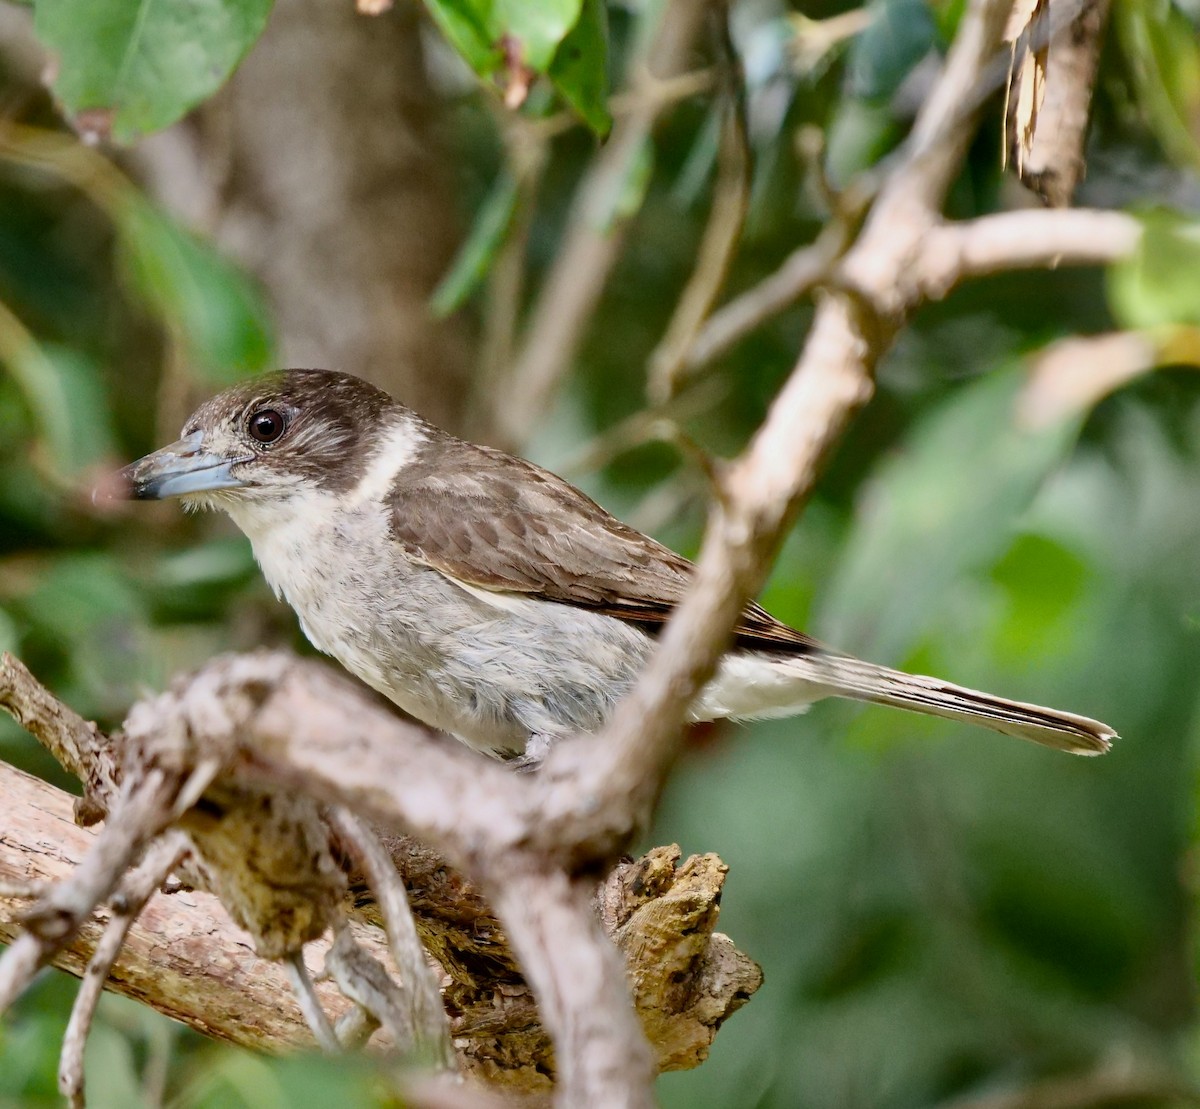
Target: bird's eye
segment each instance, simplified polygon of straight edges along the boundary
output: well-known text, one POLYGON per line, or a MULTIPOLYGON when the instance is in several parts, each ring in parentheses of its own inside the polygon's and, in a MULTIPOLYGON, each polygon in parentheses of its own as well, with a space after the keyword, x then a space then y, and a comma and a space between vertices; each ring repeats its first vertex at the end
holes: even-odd
POLYGON ((255 411, 250 416, 247 423, 247 431, 253 439, 264 444, 278 440, 286 429, 286 421, 283 415, 277 410, 266 408, 255 411))

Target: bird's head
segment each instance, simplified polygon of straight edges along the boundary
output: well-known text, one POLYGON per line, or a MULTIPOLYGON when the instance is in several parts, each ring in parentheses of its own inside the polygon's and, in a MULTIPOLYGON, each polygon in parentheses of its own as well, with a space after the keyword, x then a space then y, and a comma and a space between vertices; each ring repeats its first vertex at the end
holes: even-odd
POLYGON ((189 505, 230 510, 256 503, 284 501, 314 490, 338 493, 356 486, 383 429, 400 418, 417 418, 372 384, 346 374, 319 370, 288 370, 242 383, 208 400, 186 421, 179 441, 160 449, 127 466, 119 475, 127 496, 144 500, 183 497, 189 505))

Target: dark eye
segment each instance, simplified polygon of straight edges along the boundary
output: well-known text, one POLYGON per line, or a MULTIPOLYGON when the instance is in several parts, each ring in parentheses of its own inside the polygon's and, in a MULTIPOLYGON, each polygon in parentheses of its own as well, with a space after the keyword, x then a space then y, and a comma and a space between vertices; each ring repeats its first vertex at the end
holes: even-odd
POLYGON ((276 410, 267 408, 258 410, 251 414, 248 420, 247 429, 252 438, 261 443, 271 443, 280 438, 286 428, 286 422, 284 416, 276 410))

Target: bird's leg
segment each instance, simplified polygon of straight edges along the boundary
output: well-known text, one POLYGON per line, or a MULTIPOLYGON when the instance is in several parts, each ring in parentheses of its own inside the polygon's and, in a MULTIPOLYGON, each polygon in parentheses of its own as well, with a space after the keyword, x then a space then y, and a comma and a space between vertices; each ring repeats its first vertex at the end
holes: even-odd
POLYGON ((529 736, 523 752, 509 760, 508 765, 515 771, 519 773, 531 773, 537 771, 541 766, 553 747, 561 737, 554 735, 542 733, 534 733, 529 736))

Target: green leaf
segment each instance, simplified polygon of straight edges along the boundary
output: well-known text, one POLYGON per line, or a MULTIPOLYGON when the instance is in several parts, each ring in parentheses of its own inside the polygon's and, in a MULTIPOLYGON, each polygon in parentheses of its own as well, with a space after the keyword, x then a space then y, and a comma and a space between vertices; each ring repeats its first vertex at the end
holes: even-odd
POLYGON ((262 32, 271 4, 268 0, 72 0, 35 0, 35 28, 39 38, 57 55, 57 73, 52 90, 80 129, 125 143, 168 126, 216 91, 262 32))
POLYGON ((996 629, 996 649, 998 654, 1015 662, 1039 655, 1049 658, 1068 653, 1072 644, 1074 629, 1069 618, 1087 585, 1090 567, 1078 554, 1054 539, 1043 535, 1027 534, 1020 536, 993 569, 992 577, 1006 592, 1007 604, 996 629))
POLYGON ((506 66, 548 76, 559 94, 596 134, 605 135, 612 125, 605 103, 607 88, 607 24, 603 0, 543 0, 534 4, 524 0, 426 0, 426 6, 443 34, 479 77, 490 78, 506 66))
POLYGON ((430 305, 436 316, 445 317, 461 306, 485 277, 507 235, 517 203, 518 191, 515 178, 508 174, 501 174, 477 214, 469 235, 459 250, 449 271, 432 294, 430 305))
POLYGON ((488 76, 496 70, 502 60, 497 38, 492 36, 489 29, 491 5, 490 0, 426 0, 426 8, 443 34, 478 76, 488 76))
POLYGON ((1144 230, 1136 251, 1128 258, 1112 266, 1108 273, 1108 290, 1110 305, 1119 322, 1128 330, 1184 323, 1200 324, 1200 221, 1188 221, 1166 211, 1155 211, 1141 215, 1144 230))
POLYGON ((606 11, 602 0, 586 0, 577 22, 555 53, 549 67, 548 74, 557 91, 597 136, 604 137, 612 127, 612 120, 606 101, 608 87, 607 68, 608 40, 606 11))
POLYGON ((182 338, 188 358, 215 384, 224 384, 268 367, 273 361, 273 340, 266 310, 249 280, 205 243, 184 230, 138 196, 130 195, 114 213, 123 259, 133 289, 182 338))
POLYGON ((516 43, 521 62, 538 72, 545 73, 560 46, 580 19, 582 0, 538 0, 532 3, 527 0, 493 0, 491 7, 491 28, 494 42, 506 38, 516 43))

